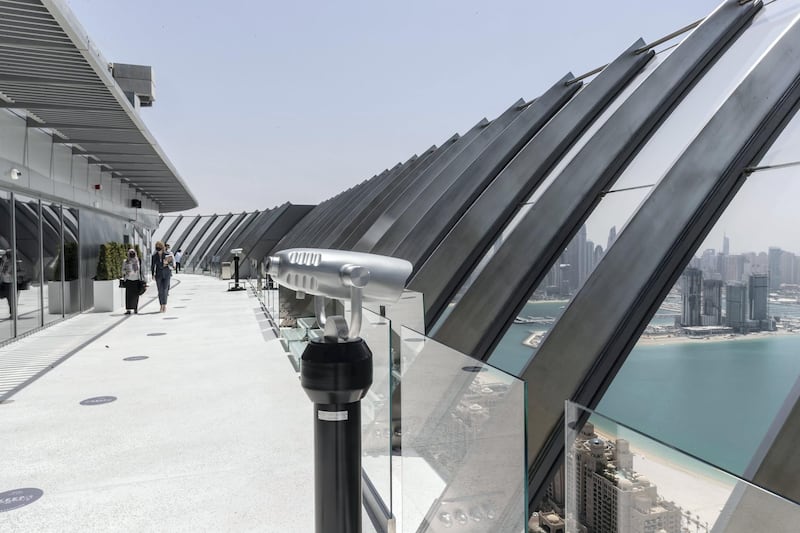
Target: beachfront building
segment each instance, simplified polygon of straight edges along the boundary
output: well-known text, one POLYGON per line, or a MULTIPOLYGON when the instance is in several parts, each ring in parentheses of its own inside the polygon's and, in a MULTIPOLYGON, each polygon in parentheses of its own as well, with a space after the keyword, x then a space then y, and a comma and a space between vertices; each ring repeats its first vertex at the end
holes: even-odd
MULTIPOLYGON (((586 421, 566 418, 565 399, 594 409, 616 393, 620 421, 686 446, 712 463, 731 459, 713 454, 735 442, 741 455, 730 469, 787 499, 756 500, 749 488, 731 496, 722 533, 738 532, 755 515, 765 530, 781 532, 792 513, 772 508, 800 498, 800 467, 793 438, 800 423, 795 368, 782 369, 763 379, 712 379, 735 365, 718 364, 695 371, 698 357, 636 357, 639 337, 675 285, 683 281, 683 301, 673 303, 689 328, 701 327, 703 267, 722 278, 721 253, 697 253, 724 213, 753 215, 747 200, 779 191, 788 199, 795 181, 781 173, 798 143, 800 88, 800 4, 789 0, 771 2, 726 0, 704 20, 659 39, 632 39, 597 70, 557 77, 535 97, 509 101, 506 110, 376 173, 319 204, 200 216, 169 215, 196 203, 144 128, 136 108, 152 102, 152 96, 131 90, 130 76, 148 69, 119 69, 120 86, 60 0, 0 0, 0 6, 25 14, 0 27, 0 87, 8 165, 0 186, 6 195, 4 246, 11 250, 9 283, 19 284, 19 303, 44 309, 42 280, 59 282, 52 301, 71 302, 66 289, 77 275, 80 310, 87 310, 93 248, 108 238, 147 245, 156 236, 183 250, 189 271, 223 276, 236 247, 252 292, 220 299, 224 284, 210 277, 186 276, 198 289, 184 299, 215 302, 225 311, 171 337, 187 320, 150 322, 134 331, 155 352, 173 358, 131 380, 118 367, 68 375, 58 390, 72 402, 74 385, 125 384, 147 408, 126 411, 128 421, 176 422, 145 434, 136 422, 119 431, 116 418, 103 418, 110 440, 89 453, 89 439, 53 439, 64 462, 41 469, 32 412, 47 430, 74 436, 72 412, 56 417, 48 381, 34 378, 85 368, 72 363, 106 363, 114 343, 72 348, 25 376, 26 353, 5 358, 2 434, 7 435, 3 477, 27 488, 54 471, 51 487, 75 477, 75 460, 108 451, 113 460, 92 462, 96 482, 43 501, 37 512, 11 514, 27 531, 58 530, 58 519, 85 502, 148 530, 161 528, 146 521, 154 512, 180 529, 201 530, 215 519, 219 530, 256 530, 285 514, 302 524, 293 531, 307 531, 310 506, 300 495, 279 511, 261 508, 277 477, 299 486, 310 478, 308 440, 287 441, 284 428, 310 411, 288 388, 277 394, 260 379, 276 376, 275 388, 296 383, 296 352, 319 333, 313 301, 282 288, 275 307, 264 301, 261 281, 269 255, 290 248, 328 248, 404 258, 414 266, 407 291, 396 306, 377 306, 365 313, 363 336, 372 335, 377 378, 364 404, 364 504, 376 530, 391 531, 403 501, 403 531, 521 531, 546 495, 559 500, 563 491, 550 489, 567 452, 566 431, 586 421), (531 326, 514 322, 538 292, 570 299, 554 303, 540 342, 523 344, 531 326), (289 468, 254 472, 252 466, 267 455, 263 442, 277 434, 270 450, 280 457, 306 454, 289 468), (195 476, 222 448, 231 464, 195 476), (36 402, 4 402, 20 392, 39 395, 36 402), (391 474, 398 454, 404 470, 399 486, 391 474), (231 412, 244 416, 262 414, 241 425, 231 424, 231 412), (193 351, 221 341, 225 345, 196 358, 193 351), (99 502, 96 486, 114 487, 99 502), (602 253, 591 243, 607 241, 602 253)), ((672 531, 680 517, 649 480, 634 472, 625 442, 607 442, 589 430, 581 449, 581 513, 595 531, 672 531)), ((727 322, 749 329, 747 286, 728 284, 727 322)), ((43 313, 18 306, 8 309, 14 336, 28 315, 41 325, 43 313)), ((767 254, 752 252, 748 274, 772 264, 767 254)), ((546 511, 538 524, 557 527, 561 522, 546 511)), ((83 430, 98 433, 99 421, 87 417, 83 430)), ((759 376, 777 366, 762 364, 759 376)))
POLYGON ((588 428, 582 431, 574 446, 577 480, 577 518, 589 533, 613 532, 640 533, 656 533, 662 530, 667 533, 681 533, 682 513, 676 504, 659 497, 656 485, 633 470, 633 454, 627 441, 619 438, 613 442, 604 439, 594 433, 591 423, 587 423, 588 428))

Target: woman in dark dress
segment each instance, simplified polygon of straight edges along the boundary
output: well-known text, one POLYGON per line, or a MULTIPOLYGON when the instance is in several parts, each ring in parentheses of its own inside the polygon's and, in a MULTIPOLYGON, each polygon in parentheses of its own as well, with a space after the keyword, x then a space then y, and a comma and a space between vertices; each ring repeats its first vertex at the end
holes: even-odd
POLYGON ((157 241, 155 245, 156 251, 152 256, 151 263, 151 274, 157 286, 159 299, 161 306, 160 312, 165 312, 171 278, 173 259, 173 255, 167 251, 163 242, 157 241))
POLYGON ((132 311, 138 315, 138 306, 140 281, 144 281, 144 277, 142 271, 139 259, 134 249, 128 249, 127 257, 123 264, 123 278, 125 287, 126 313, 128 316, 132 311))

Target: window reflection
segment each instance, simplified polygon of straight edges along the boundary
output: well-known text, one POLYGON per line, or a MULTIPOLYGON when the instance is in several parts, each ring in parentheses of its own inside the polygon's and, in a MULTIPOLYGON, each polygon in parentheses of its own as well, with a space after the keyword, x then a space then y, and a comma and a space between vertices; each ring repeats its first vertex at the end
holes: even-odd
POLYGON ((14 334, 13 309, 14 300, 13 281, 13 254, 12 243, 11 194, 0 190, 0 251, 0 297, 0 342, 11 338, 14 334))
POLYGON ((62 269, 61 262, 61 252, 62 248, 61 237, 61 206, 57 204, 42 204, 43 255, 44 278, 43 285, 43 320, 45 324, 55 321, 63 317, 61 301, 62 297, 61 276, 62 269))
POLYGON ((41 301, 42 279, 41 273, 43 265, 41 248, 39 200, 27 197, 16 195, 14 204, 15 212, 16 261, 17 295, 16 303, 17 335, 23 334, 42 325, 41 301))
POLYGON ((64 314, 68 315, 80 312, 81 308, 81 283, 79 271, 80 261, 78 242, 78 209, 62 208, 63 232, 62 264, 64 274, 61 278, 63 282, 63 304, 62 309, 64 314))

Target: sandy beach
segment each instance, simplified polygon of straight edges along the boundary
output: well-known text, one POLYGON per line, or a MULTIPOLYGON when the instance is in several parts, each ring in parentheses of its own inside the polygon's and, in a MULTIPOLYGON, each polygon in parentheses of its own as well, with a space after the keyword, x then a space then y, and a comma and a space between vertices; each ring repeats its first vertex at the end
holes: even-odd
POLYGON ((648 345, 661 345, 687 343, 731 342, 732 341, 751 340, 759 338, 774 336, 795 335, 799 332, 791 331, 780 330, 776 331, 767 331, 755 332, 747 334, 735 334, 717 335, 705 337, 694 337, 674 335, 651 335, 643 334, 639 339, 637 344, 648 345))

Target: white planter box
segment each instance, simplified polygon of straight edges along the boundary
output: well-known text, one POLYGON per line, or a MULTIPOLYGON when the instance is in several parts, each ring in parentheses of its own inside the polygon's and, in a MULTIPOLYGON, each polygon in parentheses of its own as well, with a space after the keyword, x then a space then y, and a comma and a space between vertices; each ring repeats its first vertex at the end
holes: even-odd
POLYGON ((94 306, 94 312, 106 312, 118 310, 124 306, 125 289, 119 287, 119 280, 115 279, 113 280, 104 280, 98 281, 93 281, 94 306))
POLYGON ((57 281, 51 281, 47 283, 48 299, 48 312, 51 314, 63 314, 68 315, 80 311, 80 280, 67 281, 64 285, 64 298, 66 306, 62 304, 61 282, 57 281))

